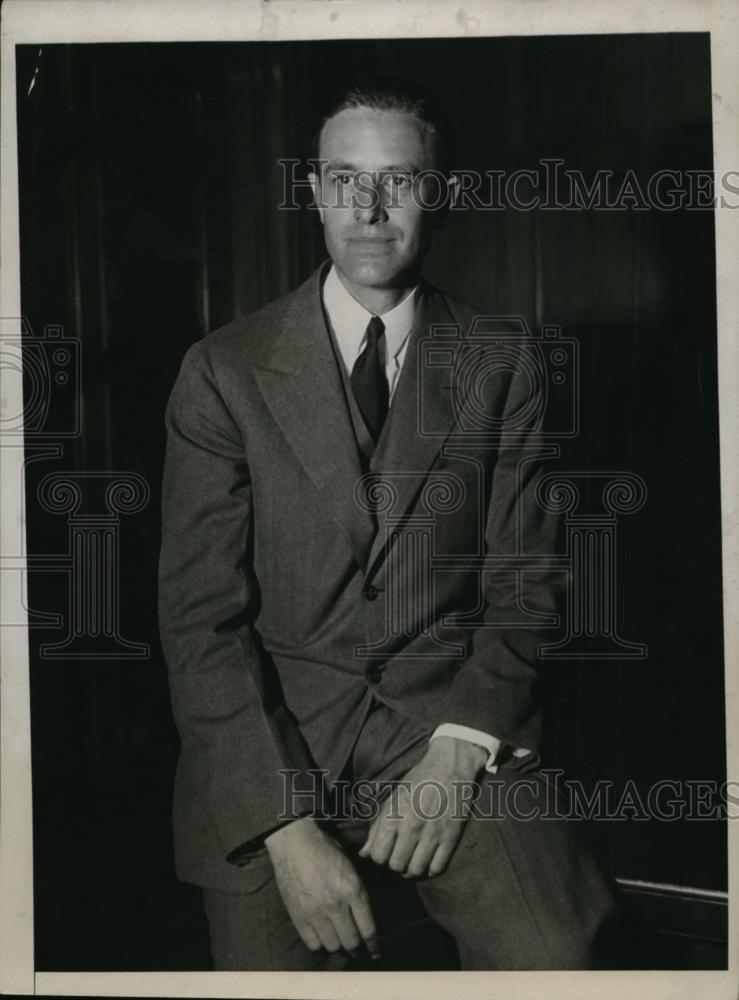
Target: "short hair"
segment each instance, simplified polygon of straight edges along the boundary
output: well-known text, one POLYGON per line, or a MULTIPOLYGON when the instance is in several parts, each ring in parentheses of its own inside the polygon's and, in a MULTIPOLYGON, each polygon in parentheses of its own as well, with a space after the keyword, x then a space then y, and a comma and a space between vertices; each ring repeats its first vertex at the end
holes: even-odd
POLYGON ((332 118, 342 111, 354 108, 367 108, 385 111, 395 110, 402 111, 414 116, 425 129, 432 133, 435 143, 436 168, 447 174, 451 170, 454 154, 454 136, 450 116, 437 97, 419 84, 405 79, 389 76, 364 74, 354 78, 337 91, 320 120, 313 136, 313 159, 319 160, 320 140, 324 127, 332 118))

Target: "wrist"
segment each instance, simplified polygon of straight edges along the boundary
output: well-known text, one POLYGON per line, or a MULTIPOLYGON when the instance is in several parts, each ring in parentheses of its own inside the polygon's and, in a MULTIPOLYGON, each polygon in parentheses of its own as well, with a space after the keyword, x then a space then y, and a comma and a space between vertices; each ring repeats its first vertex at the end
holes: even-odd
POLYGON ((284 846, 298 839, 302 839, 320 831, 311 816, 304 816, 287 822, 264 839, 264 844, 271 857, 284 846))
POLYGON ((484 768, 489 756, 488 751, 483 747, 468 740, 449 736, 438 736, 431 741, 430 747, 449 761, 454 770, 459 773, 462 778, 471 779, 477 776, 484 768))

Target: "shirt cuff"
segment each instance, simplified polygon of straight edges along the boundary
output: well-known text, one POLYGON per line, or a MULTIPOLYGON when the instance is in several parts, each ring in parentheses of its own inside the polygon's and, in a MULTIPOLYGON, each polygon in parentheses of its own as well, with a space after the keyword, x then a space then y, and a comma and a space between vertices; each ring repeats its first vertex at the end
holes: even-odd
MULTIPOLYGON (((488 733, 466 726, 449 723, 439 725, 430 736, 431 740, 439 736, 451 737, 468 741, 480 746, 488 751, 488 759, 484 767, 485 772, 495 774, 499 770, 495 762, 502 746, 501 741, 488 733)), ((526 756, 530 751, 525 748, 515 748, 512 756, 519 757, 526 756)))

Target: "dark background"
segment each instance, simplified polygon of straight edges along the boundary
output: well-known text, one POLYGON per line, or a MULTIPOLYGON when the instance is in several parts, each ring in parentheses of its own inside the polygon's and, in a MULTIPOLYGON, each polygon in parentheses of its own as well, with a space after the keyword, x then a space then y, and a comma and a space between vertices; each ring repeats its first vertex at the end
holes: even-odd
MULTIPOLYGON (((544 157, 562 157, 571 170, 633 169, 644 182, 655 169, 712 169, 708 35, 645 36, 208 44, 25 46, 17 48, 23 312, 38 336, 46 324, 60 324, 82 343, 82 434, 64 444, 63 458, 27 464, 28 553, 63 553, 67 543, 66 517, 42 512, 34 500, 40 478, 51 471, 133 470, 149 481, 152 497, 143 511, 121 519, 121 628, 124 638, 151 646, 145 660, 47 660, 38 645, 63 638, 63 631, 31 629, 31 659, 37 968, 47 970, 208 968, 207 939, 197 891, 174 881, 169 801, 178 748, 155 621, 164 405, 186 348, 208 331, 296 287, 325 256, 315 211, 278 212, 282 182, 277 157, 306 158, 316 114, 339 74, 358 68, 406 75, 437 90, 452 110, 458 133, 457 166, 470 170, 532 168, 544 157)), ((426 274, 433 282, 487 310, 524 315, 532 328, 554 322, 581 344, 581 434, 563 450, 565 468, 632 471, 644 477, 650 494, 645 509, 619 521, 619 628, 624 638, 648 644, 647 660, 547 664, 550 728, 546 763, 586 782, 634 780, 643 792, 659 778, 723 781, 725 766, 713 213, 613 211, 455 212, 432 252, 426 274)), ((710 890, 726 889, 726 832, 723 822, 600 822, 592 835, 612 876, 710 890)), ((646 917, 660 938, 642 958, 620 959, 614 937, 613 962, 711 965, 724 930, 698 916, 688 929, 650 911, 646 917)), ((65 612, 68 599, 63 573, 31 572, 28 599, 33 610, 65 612)))

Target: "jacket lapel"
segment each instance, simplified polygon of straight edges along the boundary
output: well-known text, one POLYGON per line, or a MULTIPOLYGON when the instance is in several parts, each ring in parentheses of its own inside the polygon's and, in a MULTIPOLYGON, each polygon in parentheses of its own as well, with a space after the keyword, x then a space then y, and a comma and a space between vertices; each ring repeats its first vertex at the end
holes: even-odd
POLYGON ((360 568, 365 570, 375 531, 375 519, 356 500, 356 489, 362 474, 359 452, 348 408, 341 376, 330 341, 321 303, 321 278, 323 269, 319 269, 292 297, 282 329, 270 337, 271 349, 255 360, 255 369, 265 400, 288 442, 342 529, 360 568))
POLYGON ((386 552, 392 528, 409 510, 423 486, 444 440, 454 424, 455 414, 452 396, 452 363, 444 363, 444 357, 438 357, 430 365, 428 350, 434 337, 434 328, 445 327, 447 332, 456 321, 443 294, 425 283, 410 338, 407 352, 386 423, 370 463, 370 469, 380 481, 386 481, 395 499, 386 516, 378 516, 378 528, 368 559, 368 576, 372 576, 379 568, 378 557, 386 552))

